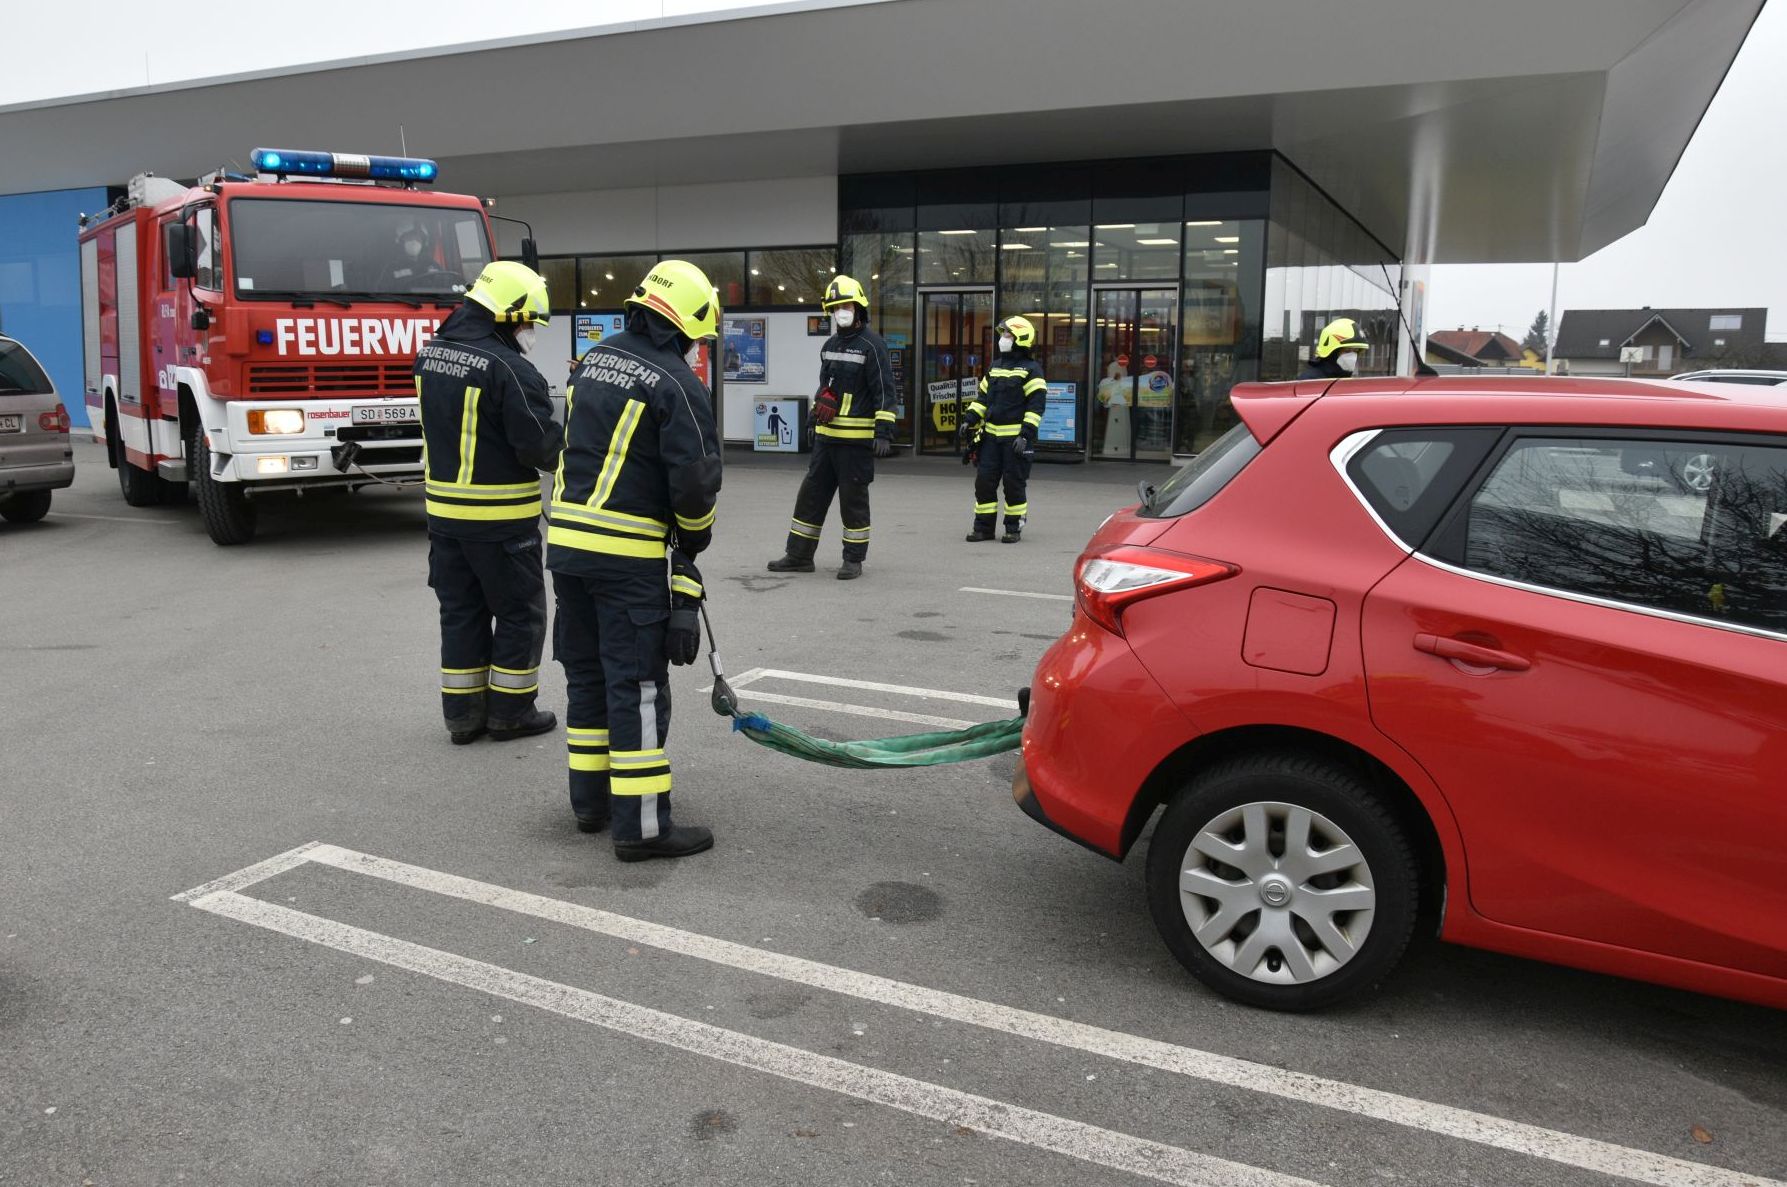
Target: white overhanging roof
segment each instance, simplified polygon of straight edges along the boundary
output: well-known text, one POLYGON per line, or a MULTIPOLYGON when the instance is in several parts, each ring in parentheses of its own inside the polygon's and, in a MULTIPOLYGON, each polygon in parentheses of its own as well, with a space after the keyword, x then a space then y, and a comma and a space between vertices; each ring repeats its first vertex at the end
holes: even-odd
POLYGON ((800 2, 0 107, 0 193, 119 183, 140 171, 187 178, 245 158, 254 145, 396 153, 402 124, 410 153, 440 160, 443 188, 499 195, 974 165, 1276 148, 1412 262, 1578 260, 1644 223, 1764 0, 1357 0, 1344 6, 1303 0, 814 0, 800 2))

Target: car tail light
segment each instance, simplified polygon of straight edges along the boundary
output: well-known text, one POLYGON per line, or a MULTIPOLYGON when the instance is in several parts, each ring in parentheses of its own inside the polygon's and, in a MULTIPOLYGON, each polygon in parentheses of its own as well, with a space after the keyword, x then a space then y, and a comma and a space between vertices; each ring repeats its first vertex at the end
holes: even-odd
POLYGON ((1167 593, 1222 580, 1239 573, 1237 565, 1153 548, 1119 547, 1107 551, 1082 557, 1076 577, 1076 603, 1086 615, 1111 632, 1122 636, 1121 611, 1130 604, 1167 593))
POLYGON ((70 431, 71 421, 66 409, 59 406, 52 411, 40 414, 39 421, 40 428, 45 431, 62 433, 66 434, 70 431))

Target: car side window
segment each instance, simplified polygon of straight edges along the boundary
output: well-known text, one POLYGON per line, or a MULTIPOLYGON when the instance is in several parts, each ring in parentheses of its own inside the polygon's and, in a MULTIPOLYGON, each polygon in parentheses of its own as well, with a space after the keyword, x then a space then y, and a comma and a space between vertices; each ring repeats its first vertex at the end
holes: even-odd
POLYGON ((1381 520, 1395 536, 1411 548, 1419 548, 1504 432, 1497 427, 1435 428, 1392 429, 1378 434, 1352 457, 1347 466, 1347 474, 1381 520))
POLYGON ((1537 437, 1517 439, 1436 541, 1435 556, 1468 569, 1544 588, 1715 621, 1787 633, 1787 444, 1537 437))

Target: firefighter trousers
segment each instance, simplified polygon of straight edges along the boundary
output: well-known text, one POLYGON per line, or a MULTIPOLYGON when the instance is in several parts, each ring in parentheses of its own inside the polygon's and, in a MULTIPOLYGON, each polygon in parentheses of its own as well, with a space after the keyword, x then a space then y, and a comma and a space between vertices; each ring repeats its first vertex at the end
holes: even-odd
POLYGON ((799 491, 785 549, 788 555, 804 560, 813 558, 835 493, 838 499, 843 525, 843 560, 860 562, 866 558, 870 536, 870 511, 869 486, 874 477, 873 443, 838 443, 822 435, 816 435, 812 459, 799 491))
POLYGON ((430 532, 429 583, 439 602, 441 645, 441 685, 443 713, 452 731, 517 721, 533 710, 538 690, 538 671, 545 638, 546 610, 541 546, 537 528, 530 526, 529 535, 481 542, 430 532))
POLYGON ((615 843, 639 842, 666 834, 671 828, 671 773, 665 749, 671 716, 666 635, 671 602, 663 562, 619 557, 605 560, 599 576, 553 572, 555 601, 554 654, 566 673, 569 788, 572 810, 580 822, 610 822, 615 843))
POLYGON ((1002 483, 1005 505, 1005 527, 1008 532, 1020 532, 1028 512, 1027 487, 1033 459, 1024 450, 1022 437, 997 437, 987 434, 981 439, 975 485, 974 528, 991 535, 999 512, 999 489, 1002 483))

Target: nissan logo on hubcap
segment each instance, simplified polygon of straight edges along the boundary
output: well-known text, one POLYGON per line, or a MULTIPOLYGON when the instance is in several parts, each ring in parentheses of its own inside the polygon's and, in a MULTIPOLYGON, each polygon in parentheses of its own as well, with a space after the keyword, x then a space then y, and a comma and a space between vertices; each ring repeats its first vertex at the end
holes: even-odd
POLYGON ((1272 878, 1264 881, 1261 886, 1260 893, 1262 899, 1268 906, 1281 907, 1287 905, 1291 898, 1291 888, 1283 879, 1272 878))

